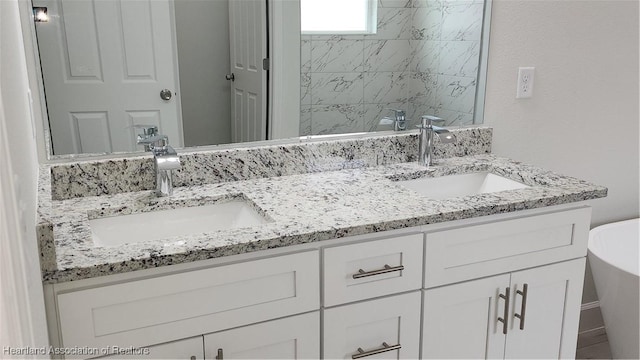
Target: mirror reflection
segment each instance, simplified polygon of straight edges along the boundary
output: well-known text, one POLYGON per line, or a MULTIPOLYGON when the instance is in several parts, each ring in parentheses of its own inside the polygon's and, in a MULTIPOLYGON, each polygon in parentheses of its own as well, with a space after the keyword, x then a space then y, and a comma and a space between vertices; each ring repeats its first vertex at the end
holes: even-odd
MULTIPOLYGON (((268 106, 281 89, 269 92, 269 67, 274 68, 267 58, 267 0, 121 0, 99 1, 69 0, 33 0, 34 7, 47 8, 48 22, 35 22, 53 155, 142 151, 136 144, 137 125, 156 125, 176 148, 273 139, 270 128, 277 126, 278 118, 270 118, 268 106)), ((412 129, 422 114, 436 115, 446 120, 446 125, 468 125, 482 122, 486 58, 483 43, 487 5, 481 0, 360 0, 367 5, 364 31, 332 29, 316 21, 312 30, 302 30, 299 44, 288 44, 299 48, 301 66, 299 99, 294 100, 300 107, 299 136, 394 130, 395 109, 404 111, 408 129, 412 129)), ((268 0, 271 5, 275 2, 292 3, 296 0, 268 0)), ((281 46, 276 38, 270 38, 271 46, 281 46)), ((283 101, 274 101, 273 108, 283 101)))
POLYGON ((484 100, 475 101, 477 90, 482 86, 479 82, 484 5, 483 1, 444 1, 424 0, 404 1, 382 0, 377 3, 377 30, 375 34, 350 35, 303 35, 301 43, 302 65, 301 134, 329 134, 393 129, 391 120, 380 122, 385 117, 394 119, 397 113, 390 109, 399 109, 405 112, 409 128, 418 123, 421 115, 433 115, 446 119, 446 125, 467 125, 481 122, 481 112, 476 105, 484 100))

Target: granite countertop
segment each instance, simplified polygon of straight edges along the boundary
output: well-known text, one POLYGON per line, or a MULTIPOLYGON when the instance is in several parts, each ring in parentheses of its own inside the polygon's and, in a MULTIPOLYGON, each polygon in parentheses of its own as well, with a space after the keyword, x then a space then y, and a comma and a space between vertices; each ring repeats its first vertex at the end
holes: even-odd
MULTIPOLYGON (((568 203, 603 197, 608 193, 606 188, 490 154, 445 158, 428 170, 415 161, 356 169, 321 172, 179 187, 171 197, 156 198, 150 190, 99 196, 91 196, 60 200, 41 200, 39 207, 42 229, 40 233, 42 273, 44 283, 57 283, 162 266, 363 234, 568 203), (93 243, 88 219, 117 215, 208 204, 243 198, 258 211, 272 221, 256 227, 225 230, 122 245, 115 247, 96 247, 93 243), (482 171, 489 171, 526 184, 529 188, 439 200, 430 199, 398 185, 393 180, 411 179, 482 171)), ((51 182, 44 173, 40 183, 51 182)))

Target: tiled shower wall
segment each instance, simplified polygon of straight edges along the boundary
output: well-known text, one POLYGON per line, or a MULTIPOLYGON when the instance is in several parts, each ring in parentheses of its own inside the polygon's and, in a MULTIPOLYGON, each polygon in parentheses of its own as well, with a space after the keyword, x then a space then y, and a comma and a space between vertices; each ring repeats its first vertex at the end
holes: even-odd
POLYGON ((387 130, 392 127, 378 124, 381 118, 392 114, 387 108, 405 109, 413 127, 422 115, 428 114, 440 116, 446 120, 446 125, 464 125, 472 123, 477 80, 484 2, 480 0, 378 0, 378 33, 369 35, 303 35, 301 42, 301 135, 331 134, 383 130, 387 130))

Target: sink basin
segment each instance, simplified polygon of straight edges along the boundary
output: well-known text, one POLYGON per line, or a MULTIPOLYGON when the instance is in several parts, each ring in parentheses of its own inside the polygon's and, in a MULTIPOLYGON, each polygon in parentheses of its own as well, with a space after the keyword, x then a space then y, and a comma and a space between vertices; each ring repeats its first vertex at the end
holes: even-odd
POLYGON ((509 190, 528 188, 528 186, 516 181, 488 172, 475 173, 428 178, 424 178, 402 181, 398 181, 399 185, 419 193, 433 199, 442 199, 486 193, 490 193, 509 190))
POLYGON ((250 205, 241 199, 227 202, 201 206, 172 209, 94 219, 89 222, 95 246, 110 247, 130 243, 152 240, 157 240, 177 236, 205 233, 213 231, 249 227, 264 224, 269 221, 262 216, 250 205))

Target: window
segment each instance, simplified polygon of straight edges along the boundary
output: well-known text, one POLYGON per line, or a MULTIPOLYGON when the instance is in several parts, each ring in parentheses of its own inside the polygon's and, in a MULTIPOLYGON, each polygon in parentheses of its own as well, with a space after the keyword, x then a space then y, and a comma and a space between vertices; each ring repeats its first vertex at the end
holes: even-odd
POLYGON ((377 23, 377 0, 301 0, 301 30, 303 34, 375 34, 377 23))

